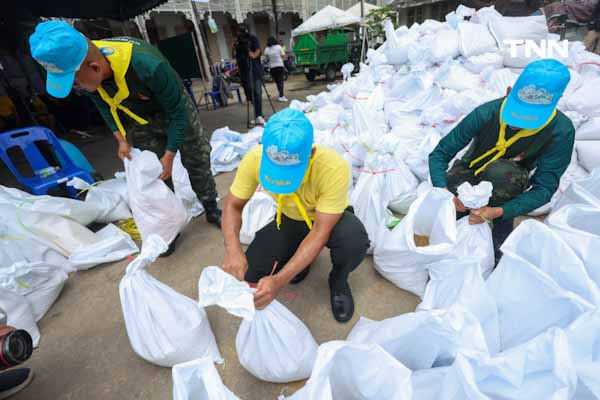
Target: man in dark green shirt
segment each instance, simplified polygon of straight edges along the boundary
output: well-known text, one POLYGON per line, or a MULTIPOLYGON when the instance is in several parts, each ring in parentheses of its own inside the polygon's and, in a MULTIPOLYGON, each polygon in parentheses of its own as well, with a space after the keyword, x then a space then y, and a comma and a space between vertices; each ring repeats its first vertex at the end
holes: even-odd
MULTIPOLYGON (((456 196, 458 186, 465 182, 475 185, 482 181, 490 181, 494 187, 489 206, 470 211, 469 221, 473 224, 494 221, 493 234, 497 262, 500 255, 499 248, 513 228, 513 219, 518 216, 525 215, 547 203, 558 188, 560 179, 570 162, 574 144, 575 130, 569 118, 555 108, 570 79, 569 70, 558 61, 546 59, 530 63, 522 73, 507 97, 495 100, 479 106, 468 115, 443 139, 429 156, 431 183, 436 187, 446 188, 456 196), (448 169, 450 161, 471 142, 465 155, 448 169)), ((464 215, 467 211, 459 199, 455 198, 457 212, 464 215)))
POLYGON ((197 108, 185 90, 181 79, 158 49, 139 39, 125 37, 91 41, 63 21, 49 21, 39 24, 30 38, 31 55, 47 70, 47 90, 51 95, 61 98, 66 97, 73 87, 85 90, 96 106, 118 143, 118 153, 120 158, 130 157, 130 141, 135 147, 156 152, 163 167, 161 178, 172 187, 170 179, 176 152, 180 151, 182 162, 188 172, 193 189, 205 208, 207 221, 220 227, 221 213, 217 206, 217 193, 214 179, 211 172, 209 137, 202 126, 197 108))

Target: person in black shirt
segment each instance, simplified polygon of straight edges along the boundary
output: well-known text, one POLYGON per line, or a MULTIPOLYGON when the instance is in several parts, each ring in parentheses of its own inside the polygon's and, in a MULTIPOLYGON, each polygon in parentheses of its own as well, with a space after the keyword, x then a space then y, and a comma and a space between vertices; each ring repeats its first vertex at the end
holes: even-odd
POLYGON ((249 33, 248 28, 246 24, 240 24, 238 28, 237 39, 235 47, 235 54, 240 74, 241 81, 248 101, 252 101, 255 117, 254 123, 260 125, 264 125, 265 121, 262 114, 262 97, 263 75, 263 69, 260 58, 261 54, 261 49, 257 37, 249 33))

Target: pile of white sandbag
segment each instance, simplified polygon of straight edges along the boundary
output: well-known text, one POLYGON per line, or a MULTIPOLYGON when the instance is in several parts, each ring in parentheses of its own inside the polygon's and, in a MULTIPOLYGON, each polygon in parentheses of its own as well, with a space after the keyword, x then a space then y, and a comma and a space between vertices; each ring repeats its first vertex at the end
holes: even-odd
MULTIPOLYGON (((559 105, 576 127, 576 146, 570 165, 550 203, 536 213, 551 213, 546 224, 532 220, 522 223, 503 245, 504 256, 495 270, 490 225, 469 225, 467 218, 457 221, 451 194, 429 186, 428 155, 443 137, 477 106, 505 95, 527 63, 542 57, 526 54, 526 48, 518 45, 515 57, 505 40, 557 40, 547 30, 545 17, 506 18, 490 7, 477 11, 461 6, 446 17, 446 22, 428 21, 408 27, 385 26, 387 41, 379 49, 367 51, 368 59, 358 73, 303 101, 293 101, 289 107, 303 111, 313 124, 316 143, 336 149, 350 164, 353 178, 350 200, 371 238, 376 269, 395 284, 423 298, 416 312, 381 321, 360 320, 345 341, 322 343, 308 383, 290 399, 447 399, 600 398, 600 313, 597 309, 600 293, 600 263, 595 251, 600 240, 600 169, 589 174, 600 162, 593 149, 600 143, 600 57, 586 51, 580 42, 568 43, 569 54, 552 56, 568 66, 572 78, 559 105), (392 229, 385 226, 388 207, 401 216, 392 229)), ((462 188, 461 198, 476 207, 490 188, 462 188)))

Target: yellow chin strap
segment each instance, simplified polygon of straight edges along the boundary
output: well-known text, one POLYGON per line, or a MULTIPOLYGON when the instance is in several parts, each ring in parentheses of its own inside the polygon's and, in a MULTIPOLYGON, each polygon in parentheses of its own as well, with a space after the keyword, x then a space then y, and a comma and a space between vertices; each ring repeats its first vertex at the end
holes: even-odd
MULTIPOLYGON (((286 196, 291 197, 296 205, 303 219, 309 228, 312 229, 313 224, 308 215, 298 195, 295 192, 290 194, 279 194, 277 200, 277 208, 276 219, 277 229, 280 230, 281 221, 282 217, 283 201, 286 196)), ((302 184, 306 182, 310 174, 312 167, 313 161, 313 157, 311 157, 307 170, 303 179, 302 184)))
POLYGON ((118 89, 114 97, 110 97, 102 86, 97 89, 100 96, 109 106, 111 114, 122 136, 126 138, 126 133, 118 114, 118 110, 122 111, 131 118, 141 125, 147 125, 148 121, 135 114, 129 109, 120 103, 128 98, 130 93, 125 78, 125 76, 130 64, 133 47, 133 43, 127 42, 105 41, 96 40, 98 41, 92 41, 99 49, 106 48, 110 49, 113 53, 103 52, 110 64, 114 75, 114 79, 118 89))
POLYGON ((475 171, 474 175, 476 176, 482 172, 492 163, 502 157, 510 146, 522 138, 532 136, 543 130, 554 118, 557 112, 555 109, 549 118, 540 128, 534 129, 523 129, 507 140, 505 138, 507 124, 502 121, 502 113, 506 102, 506 98, 501 105, 499 116, 500 128, 497 142, 495 146, 474 160, 469 164, 469 168, 472 168, 495 152, 497 152, 494 156, 475 171))

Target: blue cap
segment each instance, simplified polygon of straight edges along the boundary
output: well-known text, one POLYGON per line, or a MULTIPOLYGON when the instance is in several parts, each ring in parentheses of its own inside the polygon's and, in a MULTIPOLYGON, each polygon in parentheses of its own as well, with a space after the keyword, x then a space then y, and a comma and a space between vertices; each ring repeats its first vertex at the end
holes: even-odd
POLYGON ((46 21, 37 25, 35 31, 29 38, 30 50, 33 58, 41 64, 47 71, 47 77, 46 88, 48 93, 54 97, 61 98, 67 97, 73 86, 75 75, 87 55, 88 45, 86 37, 64 21, 46 21))
POLYGON ((263 148, 259 175, 261 184, 267 191, 279 194, 289 194, 295 192, 301 185, 310 161, 313 142, 313 126, 303 113, 297 110, 286 108, 272 116, 267 123, 262 136, 263 148))
POLYGON ((523 129, 536 129, 542 126, 549 118, 555 108, 570 80, 570 74, 566 66, 557 60, 549 59, 543 59, 529 63, 518 78, 506 101, 501 118, 506 124, 523 129))

